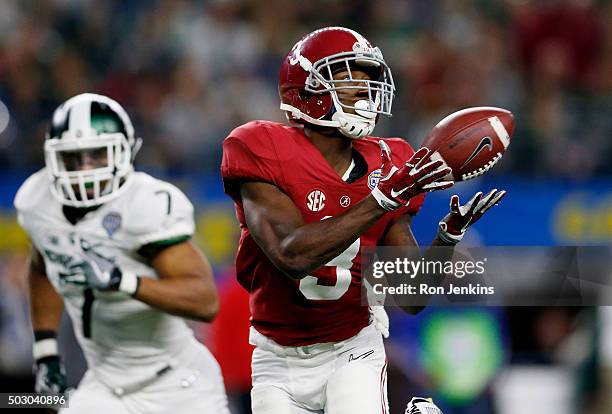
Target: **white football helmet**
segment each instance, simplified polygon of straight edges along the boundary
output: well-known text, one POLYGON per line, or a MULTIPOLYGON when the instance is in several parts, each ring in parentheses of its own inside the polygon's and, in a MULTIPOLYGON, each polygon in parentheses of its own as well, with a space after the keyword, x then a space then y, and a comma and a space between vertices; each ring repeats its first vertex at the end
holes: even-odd
POLYGON ((54 112, 50 129, 47 135, 44 147, 46 164, 49 175, 51 193, 64 205, 75 207, 90 207, 102 204, 115 198, 126 189, 133 169, 133 160, 141 145, 141 139, 135 137, 132 123, 124 109, 115 101, 103 95, 84 93, 71 98, 58 107, 54 112), (90 166, 82 167, 89 162, 90 166))

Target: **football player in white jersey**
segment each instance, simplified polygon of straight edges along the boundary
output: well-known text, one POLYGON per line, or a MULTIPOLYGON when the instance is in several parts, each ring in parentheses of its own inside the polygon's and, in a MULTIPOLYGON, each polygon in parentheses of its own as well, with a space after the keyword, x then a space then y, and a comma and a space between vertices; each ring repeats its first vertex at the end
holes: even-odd
POLYGON ((112 413, 228 413, 226 397, 219 366, 207 349, 195 339, 182 317, 211 322, 219 308, 210 264, 190 239, 194 231, 193 206, 184 194, 174 186, 133 169, 133 161, 141 141, 136 137, 129 117, 120 105, 108 97, 87 93, 70 98, 54 112, 50 131, 45 143, 45 168, 29 177, 18 191, 15 200, 19 223, 27 231, 33 246, 29 272, 32 323, 35 336, 36 388, 40 393, 65 391, 65 378, 56 340, 56 333, 64 307, 70 317, 89 368, 63 413, 107 412, 112 413))

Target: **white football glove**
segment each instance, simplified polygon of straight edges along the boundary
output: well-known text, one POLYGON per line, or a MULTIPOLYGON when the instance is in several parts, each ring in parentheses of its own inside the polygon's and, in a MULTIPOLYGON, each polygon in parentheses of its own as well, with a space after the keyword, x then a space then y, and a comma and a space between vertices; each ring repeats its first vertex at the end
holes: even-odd
POLYGON ((120 291, 131 295, 135 294, 138 287, 138 278, 133 272, 123 272, 117 267, 110 268, 106 270, 102 270, 98 264, 93 260, 84 260, 70 266, 67 273, 60 273, 60 279, 61 283, 91 288, 104 291, 120 291))
POLYGON ((389 338, 389 318, 386 311, 385 312, 384 306, 380 305, 370 305, 369 310, 372 317, 372 320, 375 327, 381 333, 384 338, 389 338))
POLYGON ((374 326, 383 335, 384 339, 389 337, 389 318, 384 308, 385 295, 375 294, 369 281, 364 278, 363 283, 366 290, 370 313, 372 322, 374 326))
POLYGON ((443 414, 441 410, 434 404, 431 398, 413 397, 410 402, 409 402, 405 411, 405 414, 443 414))

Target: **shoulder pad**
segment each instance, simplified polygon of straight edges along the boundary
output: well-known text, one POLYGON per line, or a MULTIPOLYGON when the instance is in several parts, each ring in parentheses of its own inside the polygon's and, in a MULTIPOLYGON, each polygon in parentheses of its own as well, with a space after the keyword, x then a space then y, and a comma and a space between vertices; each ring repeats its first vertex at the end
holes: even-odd
MULTIPOLYGON (((255 156, 266 159, 277 159, 273 139, 281 129, 283 125, 272 122, 266 121, 251 121, 236 128, 229 134, 225 141, 238 141, 255 156)), ((225 142, 224 143, 225 150, 225 142)))
POLYGON ((280 187, 282 178, 279 156, 283 159, 289 157, 289 153, 281 148, 288 146, 287 127, 277 123, 264 121, 252 121, 233 130, 224 141, 223 146, 222 175, 225 191, 236 200, 239 196, 237 183, 248 181, 259 181, 271 183, 280 187))
POLYGON ((17 210, 25 211, 39 206, 41 201, 48 195, 50 195, 49 186, 49 179, 46 170, 44 168, 28 177, 19 188, 14 199, 14 206, 17 210))
POLYGON ((152 177, 144 173, 134 173, 135 177, 126 200, 129 214, 125 221, 127 230, 136 240, 138 245, 142 246, 148 244, 169 242, 175 239, 185 239, 191 237, 195 230, 194 209, 192 204, 183 192, 173 185, 164 181, 152 177))

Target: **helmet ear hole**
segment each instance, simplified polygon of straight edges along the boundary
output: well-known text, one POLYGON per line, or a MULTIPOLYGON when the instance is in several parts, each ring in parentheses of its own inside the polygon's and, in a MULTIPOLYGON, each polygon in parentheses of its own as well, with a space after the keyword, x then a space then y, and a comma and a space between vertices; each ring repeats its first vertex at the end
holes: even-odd
POLYGON ((314 89, 320 88, 321 84, 318 79, 312 78, 308 78, 306 82, 308 86, 314 89))

